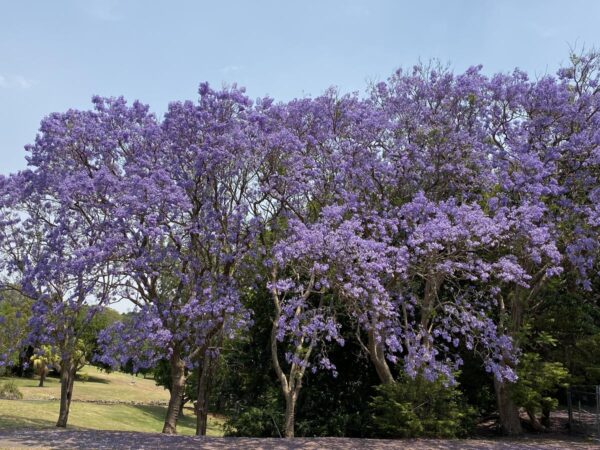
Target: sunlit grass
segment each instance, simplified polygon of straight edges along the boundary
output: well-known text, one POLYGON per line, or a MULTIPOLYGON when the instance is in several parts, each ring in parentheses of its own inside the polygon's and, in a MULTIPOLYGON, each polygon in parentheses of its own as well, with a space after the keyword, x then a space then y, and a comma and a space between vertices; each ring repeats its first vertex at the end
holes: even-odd
MULTIPOLYGON (((169 398, 168 390, 156 385, 153 379, 145 379, 141 376, 133 376, 119 372, 105 373, 92 366, 86 366, 78 374, 79 376, 88 377, 87 381, 76 380, 73 392, 73 400, 93 400, 152 403, 167 403, 169 398)), ((25 400, 56 399, 60 398, 60 379, 52 377, 46 378, 44 388, 38 388, 38 379, 0 377, 0 383, 10 379, 16 383, 23 394, 25 400)))
MULTIPOLYGON (((155 384, 154 380, 120 373, 103 373, 92 367, 86 367, 80 372, 88 377, 87 381, 75 381, 73 397, 69 419, 69 426, 75 428, 106 430, 153 432, 161 432, 168 399, 168 392, 155 384), (124 402, 119 404, 108 404, 88 403, 92 401, 124 402)), ((41 428, 54 427, 59 411, 60 384, 57 378, 48 377, 43 388, 37 387, 38 379, 32 379, 0 377, 0 383, 10 380, 15 382, 24 395, 24 400, 0 400, 0 428, 41 428)), ((191 408, 186 408, 185 415, 178 421, 178 433, 188 435, 195 434, 195 417, 191 408)), ((222 436, 222 419, 210 416, 208 425, 207 434, 213 436, 222 436)))

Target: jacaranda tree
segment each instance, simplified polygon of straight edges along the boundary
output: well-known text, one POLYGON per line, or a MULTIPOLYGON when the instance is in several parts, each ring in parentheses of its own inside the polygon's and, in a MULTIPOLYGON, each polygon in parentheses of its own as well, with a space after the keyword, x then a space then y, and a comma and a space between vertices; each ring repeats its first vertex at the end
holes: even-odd
MULTIPOLYGON (((186 368, 200 371, 199 390, 206 390, 208 370, 203 370, 211 363, 224 336, 244 325, 248 317, 239 300, 239 282, 256 247, 257 237, 268 215, 260 182, 269 166, 265 162, 260 103, 256 109, 241 90, 234 88, 217 92, 203 84, 200 89, 200 102, 171 103, 164 120, 138 151, 125 156, 124 166, 127 171, 119 186, 123 200, 116 205, 123 211, 122 223, 114 229, 121 234, 120 256, 130 277, 126 296, 142 309, 135 321, 134 332, 146 331, 149 342, 160 334, 162 342, 145 362, 136 360, 135 364, 153 365, 157 357, 169 359, 171 367, 171 398, 164 429, 164 433, 174 433, 186 379, 186 368)), ((107 339, 105 362, 111 362, 111 355, 118 354, 121 364, 129 358, 139 359, 138 347, 119 338, 116 328, 109 331, 116 339, 107 339)), ((199 434, 205 434, 208 392, 199 392, 197 404, 199 434)))
MULTIPOLYGON (((97 217, 92 220, 79 214, 76 195, 70 188, 71 177, 67 176, 59 182, 52 183, 53 174, 42 171, 25 171, 11 178, 11 203, 4 206, 9 208, 12 219, 2 229, 2 246, 7 278, 2 289, 16 289, 34 301, 26 335, 12 343, 18 348, 47 346, 55 349, 60 359, 61 388, 60 409, 57 426, 64 428, 67 424, 75 374, 80 367, 80 339, 96 312, 109 301, 109 294, 118 274, 113 273, 111 263, 101 254, 94 251, 96 245, 104 239, 103 220, 97 217)), ((38 145, 49 136, 43 135, 38 140, 38 145)), ((33 148, 32 152, 35 156, 38 149, 33 148)))
MULTIPOLYGON (((124 298, 138 307, 134 316, 103 331, 101 362, 115 366, 151 367, 159 360, 169 360, 171 392, 163 433, 175 433, 188 373, 198 371, 197 434, 205 433, 211 370, 225 339, 247 328, 253 312, 241 302, 253 292, 270 293, 271 323, 270 356, 286 404, 283 434, 293 437, 295 410, 304 380, 318 369, 338 373, 327 352, 351 334, 373 365, 381 383, 391 388, 407 376, 427 382, 454 384, 466 351, 479 361, 493 379, 502 428, 508 433, 520 433, 521 425, 512 385, 518 377, 520 349, 526 346, 527 327, 545 302, 547 289, 567 276, 584 293, 597 281, 600 246, 600 58, 593 52, 571 57, 570 64, 555 75, 531 80, 521 71, 487 77, 477 65, 458 75, 437 63, 395 72, 388 80, 372 86, 367 96, 344 95, 331 88, 322 96, 277 103, 268 98, 253 102, 236 86, 217 91, 202 83, 198 102, 172 102, 163 118, 156 118, 142 103, 127 104, 124 99, 94 99, 94 110, 53 114, 43 121, 36 143, 30 147, 29 170, 0 180, 2 273, 9 275, 4 286, 20 289, 35 300, 30 333, 34 343, 59 348, 68 369, 77 341, 81 310, 93 315, 96 306, 124 298)), ((59 424, 65 426, 74 372, 63 367, 64 396, 59 424)))

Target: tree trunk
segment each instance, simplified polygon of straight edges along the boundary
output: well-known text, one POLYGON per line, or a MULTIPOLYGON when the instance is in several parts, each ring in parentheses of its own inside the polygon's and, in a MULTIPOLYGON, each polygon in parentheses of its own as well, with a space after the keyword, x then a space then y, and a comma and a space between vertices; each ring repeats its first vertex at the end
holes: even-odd
POLYGON ((297 396, 295 392, 292 391, 285 395, 286 405, 285 415, 284 438, 294 438, 295 432, 295 412, 297 396))
POLYGON ((529 416, 530 420, 531 426, 533 430, 539 432, 544 431, 545 428, 539 420, 536 415, 534 411, 527 410, 527 415, 529 416))
MULTIPOLYGON (((286 402, 284 436, 287 438, 294 438, 295 412, 297 398, 302 386, 303 377, 315 344, 313 339, 308 346, 304 346, 305 336, 302 336, 295 349, 295 356, 303 361, 301 365, 295 362, 291 364, 288 377, 283 371, 279 362, 279 358, 277 346, 277 335, 279 320, 281 316, 281 305, 277 288, 271 290, 275 308, 275 316, 272 322, 271 337, 270 343, 272 364, 281 385, 282 391, 286 402)), ((312 277, 308 287, 302 295, 306 301, 314 284, 314 277, 312 277)), ((275 265, 272 272, 272 278, 275 282, 277 278, 277 270, 275 265)), ((301 311, 300 307, 297 307, 293 317, 298 317, 301 311)), ((322 296, 318 306, 321 307, 323 301, 322 296)))
POLYGON ((186 378, 185 373, 185 364, 180 356, 179 349, 174 348, 170 361, 171 375, 171 385, 170 398, 166 416, 162 432, 165 434, 176 434, 176 427, 181 405, 181 401, 184 394, 186 378))
POLYGON ((179 413, 179 417, 183 417, 184 415, 184 408, 186 401, 185 395, 183 395, 180 404, 179 413))
POLYGON ((510 435, 517 435, 522 433, 523 431, 520 420, 519 410, 511 396, 510 384, 504 381, 500 382, 494 376, 494 386, 496 395, 501 428, 503 433, 510 435))
POLYGON ((48 370, 46 366, 44 365, 43 365, 40 372, 40 380, 38 386, 39 387, 44 387, 44 383, 48 370))
POLYGON ((369 356, 376 370, 378 376, 382 384, 393 384, 395 381, 385 357, 383 346, 381 342, 377 342, 374 329, 372 329, 368 331, 368 350, 369 356))
POLYGON ((203 359, 201 370, 199 367, 200 375, 199 373, 198 383, 196 407, 197 420, 196 427, 196 435, 201 436, 206 436, 207 425, 209 392, 209 383, 210 385, 212 359, 208 351, 203 359))
MULTIPOLYGON (((511 383, 504 381, 499 381, 494 375, 494 387, 496 396, 500 425, 502 432, 508 435, 516 435, 524 433, 521 425, 519 409, 518 405, 513 401, 512 394, 511 383)), ((510 296, 510 310, 507 311, 502 297, 499 302, 500 312, 500 320, 499 324, 500 328, 513 338, 513 343, 517 348, 519 344, 517 337, 522 326, 527 293, 523 288, 517 286, 510 296)))
POLYGON ((541 424, 546 428, 550 427, 550 417, 551 411, 548 407, 544 406, 542 408, 542 413, 541 424))
POLYGON ((71 400, 72 398, 73 387, 75 376, 75 369, 74 364, 70 361, 61 363, 61 391, 59 417, 56 426, 63 428, 67 426, 71 400))

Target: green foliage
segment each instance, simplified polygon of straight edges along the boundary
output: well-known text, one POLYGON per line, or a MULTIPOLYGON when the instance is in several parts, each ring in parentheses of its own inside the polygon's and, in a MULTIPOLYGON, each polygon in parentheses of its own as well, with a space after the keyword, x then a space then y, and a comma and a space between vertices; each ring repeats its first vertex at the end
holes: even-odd
POLYGON ((75 350, 73 354, 73 359, 75 363, 78 371, 79 370, 84 367, 88 362, 87 358, 90 353, 90 348, 86 345, 87 343, 82 339, 77 339, 75 346, 75 350))
POLYGON ((95 312, 91 318, 88 318, 89 308, 84 308, 77 319, 78 335, 81 341, 77 343, 77 358, 83 358, 82 361, 94 361, 94 356, 97 351, 97 339, 99 332, 121 319, 121 314, 115 310, 105 307, 95 312))
POLYGON ((600 384, 600 332, 593 335, 582 337, 576 342, 575 347, 576 353, 573 357, 572 360, 579 370, 581 374, 581 379, 580 383, 597 385, 600 384))
POLYGON ((77 374, 77 381, 86 382, 88 382, 90 379, 89 375, 86 373, 81 373, 77 374))
POLYGON ((379 437, 396 438, 428 437, 451 438, 467 435, 473 424, 474 410, 465 404, 461 394, 457 387, 445 386, 441 379, 431 383, 420 376, 414 379, 403 377, 393 384, 377 386, 376 393, 369 406, 371 417, 372 434, 379 437))
POLYGON ((258 290, 249 292, 243 297, 245 304, 254 311, 253 323, 249 331, 228 342, 223 350, 221 367, 212 393, 218 393, 218 399, 211 400, 211 406, 228 416, 224 434, 234 436, 278 437, 283 423, 284 402, 281 397, 279 385, 272 369, 269 343, 271 330, 271 300, 268 292, 258 290))
POLYGON ((565 387, 564 382, 568 376, 568 372, 561 362, 549 362, 543 361, 539 354, 533 353, 525 353, 521 358, 517 371, 519 379, 513 387, 513 397, 516 403, 524 408, 532 418, 541 413, 549 414, 550 411, 556 408, 558 404, 558 400, 553 396, 559 387, 565 387))
MULTIPOLYGON (((254 312, 252 326, 249 331, 226 343, 222 353, 222 359, 213 391, 210 409, 228 416, 226 434, 238 436, 269 436, 278 437, 283 431, 285 405, 278 381, 272 368, 270 345, 272 303, 268 293, 257 290, 246 295, 245 302, 254 312)), ((296 436, 340 436, 363 437, 367 435, 367 405, 373 393, 371 387, 378 384, 378 378, 369 360, 363 353, 351 325, 343 326, 345 343, 344 347, 334 346, 328 350, 327 357, 337 366, 337 377, 328 371, 322 370, 315 373, 308 371, 305 375, 296 410, 296 436)))
POLYGON ((461 353, 464 363, 457 377, 459 383, 459 387, 463 394, 465 401, 474 408, 478 417, 486 417, 495 413, 497 407, 497 403, 492 376, 486 371, 481 358, 464 348, 461 353))
POLYGON ((350 332, 352 326, 345 326, 344 339, 346 344, 342 347, 333 347, 327 351, 328 358, 335 364, 338 374, 334 377, 330 371, 319 371, 314 374, 310 373, 306 375, 301 394, 299 398, 296 419, 296 435, 301 436, 335 436, 364 437, 369 435, 368 424, 369 420, 368 405, 374 393, 373 387, 379 385, 379 379, 369 358, 364 354, 354 333, 350 332))
POLYGON ((0 399, 9 400, 22 400, 23 396, 18 387, 13 381, 7 381, 0 386, 0 399))
POLYGON ((20 339, 24 338, 28 331, 28 323, 31 313, 32 300, 20 295, 17 291, 10 289, 0 291, 0 354, 8 354, 7 363, 12 366, 20 366, 24 361, 20 358, 20 354, 23 349, 19 348, 15 345, 20 339))
POLYGON ((60 356, 52 346, 48 345, 43 345, 39 348, 34 350, 34 354, 29 358, 39 376, 41 370, 44 370, 47 366, 47 368, 58 367, 60 366, 60 356))
POLYGON ((525 351, 539 353, 544 361, 559 361, 569 370, 569 380, 571 384, 587 384, 591 385, 600 384, 600 305, 597 294, 600 290, 600 285, 596 284, 591 292, 584 292, 576 289, 575 281, 567 278, 564 282, 551 284, 544 293, 544 306, 533 324, 533 328, 538 334, 551 333, 555 341, 554 344, 542 346, 539 338, 525 340, 525 351))
POLYGON ((255 406, 251 406, 234 411, 232 413, 225 424, 224 429, 225 436, 277 437, 281 437, 281 425, 283 422, 283 406, 279 398, 279 393, 277 389, 271 387, 261 398, 256 399, 255 406))

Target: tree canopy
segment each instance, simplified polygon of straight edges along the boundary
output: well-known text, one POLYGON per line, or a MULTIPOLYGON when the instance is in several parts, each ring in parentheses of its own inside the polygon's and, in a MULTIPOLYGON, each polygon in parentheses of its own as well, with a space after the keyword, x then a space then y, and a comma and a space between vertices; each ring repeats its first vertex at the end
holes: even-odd
POLYGON ((50 345, 60 353, 64 398, 59 425, 65 426, 79 340, 98 310, 116 300, 129 300, 138 310, 130 319, 107 328, 100 336, 103 363, 117 366, 132 363, 135 370, 169 360, 171 395, 164 432, 174 433, 188 375, 198 370, 198 411, 205 411, 212 368, 226 342, 250 331, 257 319, 256 298, 268 305, 270 359, 285 401, 284 435, 293 436, 297 401, 308 374, 324 371, 336 377, 340 370, 328 355, 343 348, 350 336, 369 359, 381 384, 392 385, 405 377, 453 386, 467 355, 493 377, 502 425, 507 432, 520 431, 512 387, 518 376, 520 359, 531 366, 540 362, 526 353, 528 329, 550 299, 550 287, 569 283, 568 293, 582 305, 597 285, 600 225, 600 56, 593 52, 571 57, 570 64, 556 73, 533 80, 520 70, 486 77, 478 65, 458 74, 436 63, 398 71, 362 96, 331 89, 320 96, 277 103, 268 97, 253 101, 236 85, 218 90, 201 83, 198 101, 172 102, 163 118, 151 114, 148 106, 120 98, 93 98, 93 110, 71 110, 46 117, 29 152, 27 170, 0 179, 1 268, 9 283, 34 301, 27 339, 33 346, 50 345))

